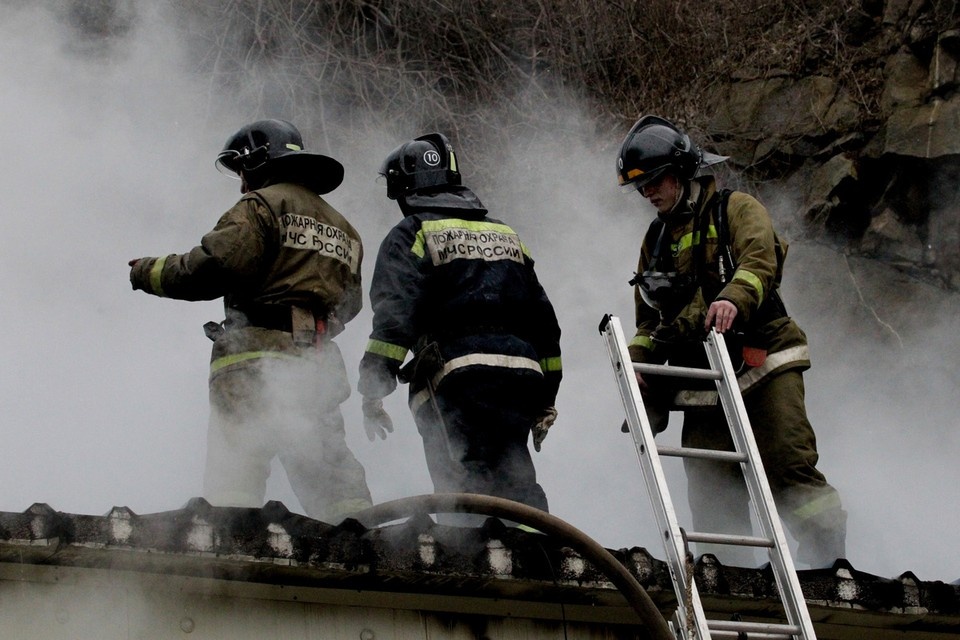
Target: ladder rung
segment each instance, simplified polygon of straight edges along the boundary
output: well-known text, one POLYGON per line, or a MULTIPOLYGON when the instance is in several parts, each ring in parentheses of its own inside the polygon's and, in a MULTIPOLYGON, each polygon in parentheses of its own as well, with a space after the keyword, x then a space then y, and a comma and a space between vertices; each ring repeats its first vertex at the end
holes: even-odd
MULTIPOLYGON (((746 635, 749 640, 796 640, 799 636, 794 634, 768 633, 759 632, 746 635)), ((733 631, 710 630, 711 639, 719 640, 723 638, 732 638, 738 640, 744 636, 743 632, 733 631)))
POLYGON ((714 620, 707 620, 712 636, 715 631, 721 632, 746 633, 752 638, 759 637, 791 638, 801 633, 800 627, 796 625, 758 622, 714 620), (764 634, 763 636, 754 634, 764 634))
POLYGON ((711 369, 672 366, 641 363, 632 363, 633 369, 638 372, 648 374, 684 378, 710 380, 721 380, 723 376, 721 372, 711 369))
POLYGON ((721 544, 737 546, 765 547, 772 548, 775 546, 774 539, 750 536, 699 532, 693 531, 689 531, 684 535, 688 541, 706 543, 721 544))
POLYGON ((659 455, 663 456, 689 458, 695 458, 734 462, 747 462, 749 458, 745 455, 737 452, 703 449, 680 447, 681 448, 673 447, 663 446, 657 448, 659 455))

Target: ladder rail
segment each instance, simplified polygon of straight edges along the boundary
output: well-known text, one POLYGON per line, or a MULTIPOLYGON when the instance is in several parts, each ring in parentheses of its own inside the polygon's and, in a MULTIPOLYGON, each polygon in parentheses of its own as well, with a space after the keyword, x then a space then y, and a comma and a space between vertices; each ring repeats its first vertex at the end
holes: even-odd
POLYGON ((642 402, 640 391, 626 345, 626 341, 618 320, 613 316, 606 316, 601 326, 601 332, 605 337, 609 354, 614 365, 615 374, 643 475, 648 495, 653 505, 658 526, 668 561, 668 566, 678 603, 676 615, 685 637, 690 637, 690 630, 695 631, 697 640, 710 640, 706 618, 692 572, 692 568, 687 561, 687 549, 669 492, 663 469, 654 440, 654 434, 642 402))
POLYGON ((712 369, 720 371, 731 384, 725 385, 718 382, 717 388, 737 453, 745 454, 750 462, 741 462, 741 468, 763 537, 772 539, 774 544, 770 552, 771 564, 788 621, 800 629, 804 639, 815 639, 815 634, 779 515, 765 471, 756 441, 736 379, 731 360, 722 335, 712 328, 705 344, 708 359, 712 369))

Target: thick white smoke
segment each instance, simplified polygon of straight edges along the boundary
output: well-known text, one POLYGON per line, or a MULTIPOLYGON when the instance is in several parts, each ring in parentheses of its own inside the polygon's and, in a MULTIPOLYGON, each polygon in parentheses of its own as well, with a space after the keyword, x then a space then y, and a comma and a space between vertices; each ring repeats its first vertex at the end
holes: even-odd
MULTIPOLYGON (((144 513, 178 508, 201 490, 207 414, 207 361, 210 345, 200 326, 222 316, 220 302, 190 303, 155 298, 129 289, 126 262, 130 258, 188 251, 239 196, 238 185, 215 173, 213 159, 226 137, 247 120, 286 114, 249 112, 245 103, 211 93, 211 82, 192 74, 178 36, 147 3, 140 3, 133 32, 95 52, 77 47, 75 38, 47 11, 24 3, 4 7, 0 31, 0 148, 7 154, 0 180, 4 200, 0 332, 4 446, 0 451, 0 511, 21 511, 38 501, 65 512, 103 514, 116 504, 144 513)), ((806 377, 810 415, 819 438, 822 470, 840 491, 850 513, 848 556, 856 568, 887 577, 911 570, 924 579, 956 580, 960 563, 950 544, 960 523, 951 495, 960 482, 960 437, 951 404, 958 395, 957 299, 825 248, 794 242, 784 284, 787 305, 809 334, 815 363, 806 377)), ((588 113, 574 113, 550 134, 531 135, 503 154, 513 180, 476 190, 493 215, 516 227, 537 260, 538 275, 555 304, 563 329, 565 377, 558 400, 559 420, 534 461, 554 512, 609 547, 642 546, 663 557, 631 440, 618 429, 624 417, 597 325, 604 313, 618 314, 628 332, 633 320, 631 278, 640 239, 653 214, 637 195, 618 192, 613 169, 618 139, 595 139, 588 113)), ((364 278, 368 284, 379 241, 401 215, 375 180, 378 163, 401 139, 385 134, 358 137, 339 149, 308 138, 307 145, 338 158, 346 165, 345 184, 327 199, 353 222, 365 240, 364 278)), ((345 406, 349 442, 365 466, 375 502, 431 491, 420 443, 401 389, 386 401, 397 428, 386 442, 369 443, 363 435, 357 394, 345 406)), ((371 323, 367 307, 339 339, 353 383, 371 323)), ((278 466, 267 495, 300 510, 278 466)), ((669 463, 676 504, 684 518, 686 503, 680 463, 669 463)), ((470 158, 481 150, 459 149, 466 184, 471 184, 470 158)), ((680 433, 676 420, 663 439, 675 444, 680 433)))

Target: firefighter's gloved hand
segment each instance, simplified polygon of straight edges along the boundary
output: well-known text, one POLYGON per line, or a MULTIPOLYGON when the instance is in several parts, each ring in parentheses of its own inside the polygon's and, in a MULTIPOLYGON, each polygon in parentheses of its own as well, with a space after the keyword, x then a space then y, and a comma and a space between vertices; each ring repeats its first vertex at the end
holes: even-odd
POLYGON ((142 264, 138 268, 138 263, 142 262, 144 258, 136 258, 128 261, 128 265, 130 268, 130 280, 133 291, 146 288, 143 285, 143 275, 142 264))
POLYGON ((370 441, 374 441, 376 437, 385 440, 388 432, 393 432, 393 427, 392 420, 384 409, 382 399, 378 398, 373 398, 364 396, 362 402, 363 422, 367 436, 370 441))
POLYGON ((158 295, 158 291, 155 291, 151 280, 151 272, 156 264, 157 258, 147 257, 142 257, 129 260, 128 265, 130 269, 129 277, 133 290, 142 290, 151 294, 158 295))
POLYGON ((548 407, 535 423, 532 430, 534 448, 538 453, 541 449, 541 444, 546 437, 550 428, 556 420, 558 413, 554 407, 548 407))

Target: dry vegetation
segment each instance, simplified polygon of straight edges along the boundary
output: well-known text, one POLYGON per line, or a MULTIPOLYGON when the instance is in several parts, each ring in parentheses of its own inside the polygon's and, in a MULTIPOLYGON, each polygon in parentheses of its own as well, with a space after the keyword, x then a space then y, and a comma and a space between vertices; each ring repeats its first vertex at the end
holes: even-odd
MULTIPOLYGON (((711 108, 703 99, 713 85, 743 76, 822 74, 839 79, 859 103, 865 124, 877 115, 882 71, 876 57, 901 45, 911 30, 942 30, 958 22, 955 0, 550 0, 167 0, 194 49, 197 71, 209 77, 212 92, 240 97, 251 113, 283 113, 330 138, 345 137, 364 125, 392 126, 401 134, 435 128, 445 131, 463 145, 483 138, 489 147, 519 131, 561 127, 572 103, 588 111, 605 138, 615 139, 642 113, 661 113, 688 127, 702 128, 711 108), (882 26, 884 8, 894 3, 908 8, 910 25, 882 26)), ((103 26, 128 0, 59 0, 80 8, 97 33, 110 31, 103 26)))
POLYGON ((403 2, 350 0, 209 0, 185 4, 183 28, 193 27, 203 70, 222 86, 242 87, 265 106, 282 109, 300 120, 321 112, 375 115, 415 128, 436 126, 468 138, 504 129, 504 121, 489 122, 489 104, 507 108, 511 126, 538 126, 552 106, 573 94, 584 100, 601 122, 621 126, 645 112, 663 112, 687 124, 695 124, 703 109, 698 99, 710 85, 745 69, 799 73, 814 67, 833 72, 850 63, 843 26, 864 13, 859 0, 818 1, 740 0, 703 3, 684 0, 557 0, 408 0, 403 2))

